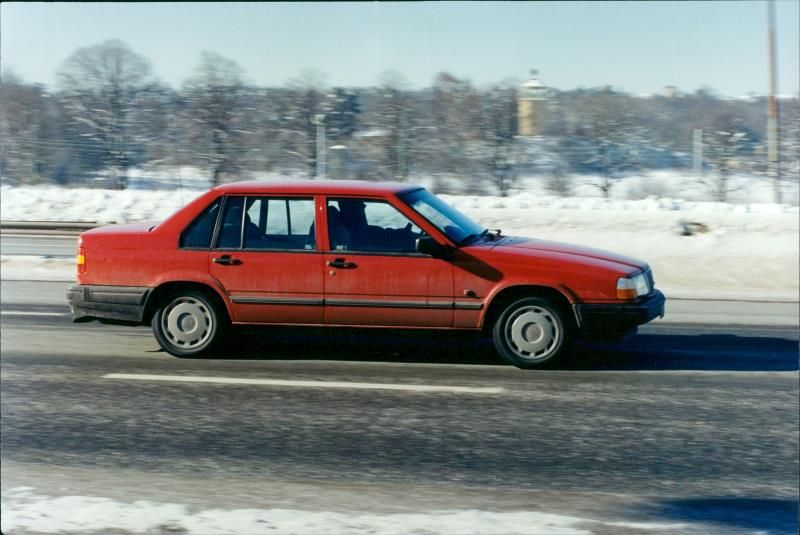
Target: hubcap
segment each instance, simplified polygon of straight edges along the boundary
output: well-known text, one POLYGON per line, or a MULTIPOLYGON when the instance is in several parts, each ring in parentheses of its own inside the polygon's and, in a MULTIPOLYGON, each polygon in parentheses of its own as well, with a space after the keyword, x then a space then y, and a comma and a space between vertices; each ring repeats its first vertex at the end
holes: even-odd
POLYGON ((207 341, 211 334, 213 323, 213 318, 206 304, 201 301, 191 297, 182 297, 173 301, 163 312, 161 322, 163 331, 170 342, 177 347, 188 349, 199 347, 207 341))
POLYGON ((506 322, 505 333, 506 340, 513 351, 519 356, 528 360, 541 360, 550 356, 557 347, 561 337, 561 331, 558 320, 552 312, 545 308, 537 306, 526 306, 515 311, 506 322))

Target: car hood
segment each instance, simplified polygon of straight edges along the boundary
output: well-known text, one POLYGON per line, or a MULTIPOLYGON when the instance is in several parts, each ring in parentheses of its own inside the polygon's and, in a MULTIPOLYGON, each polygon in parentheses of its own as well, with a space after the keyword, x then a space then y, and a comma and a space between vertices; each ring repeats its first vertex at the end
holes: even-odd
POLYGON ((533 254, 537 251, 562 254, 599 260, 619 264, 631 268, 642 270, 647 270, 648 266, 646 262, 630 257, 602 250, 565 243, 529 238, 508 236, 486 244, 509 252, 518 251, 525 254, 533 254))

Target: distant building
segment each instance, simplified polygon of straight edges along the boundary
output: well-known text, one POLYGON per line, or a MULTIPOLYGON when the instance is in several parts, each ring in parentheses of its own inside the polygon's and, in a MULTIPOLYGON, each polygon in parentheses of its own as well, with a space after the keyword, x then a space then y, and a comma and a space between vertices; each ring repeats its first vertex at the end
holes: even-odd
POLYGON ((662 88, 661 92, 661 96, 668 98, 674 98, 679 96, 679 91, 677 87, 671 85, 667 85, 662 88))
POLYGON ((519 88, 517 100, 518 130, 518 135, 524 137, 530 137, 541 136, 543 132, 546 119, 547 110, 548 88, 543 85, 538 78, 538 72, 532 69, 530 79, 523 83, 519 88))
POLYGON ((349 163, 348 148, 346 145, 339 144, 330 147, 328 151, 328 174, 330 178, 335 180, 348 179, 348 167, 349 163))

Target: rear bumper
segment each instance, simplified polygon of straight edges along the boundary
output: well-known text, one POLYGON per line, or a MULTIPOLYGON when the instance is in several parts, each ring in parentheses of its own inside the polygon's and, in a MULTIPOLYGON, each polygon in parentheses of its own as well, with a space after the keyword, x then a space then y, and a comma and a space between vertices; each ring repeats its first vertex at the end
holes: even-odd
POLYGON ((666 299, 662 292, 655 290, 652 294, 634 303, 614 304, 578 304, 574 305, 576 316, 579 322, 581 333, 588 336, 616 336, 623 335, 635 330, 638 326, 647 323, 655 318, 664 316, 666 299))
POLYGON ((82 285, 76 284, 69 287, 67 291, 67 298, 71 308, 74 322, 89 321, 95 319, 113 322, 132 323, 140 324, 143 319, 147 297, 152 289, 144 287, 108 286, 82 285))

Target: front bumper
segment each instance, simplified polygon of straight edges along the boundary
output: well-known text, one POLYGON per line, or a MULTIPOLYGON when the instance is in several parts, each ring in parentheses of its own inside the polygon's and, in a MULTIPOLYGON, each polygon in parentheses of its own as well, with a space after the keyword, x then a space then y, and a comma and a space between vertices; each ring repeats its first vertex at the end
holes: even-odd
POLYGON ((657 317, 663 317, 665 312, 665 303, 666 299, 662 292, 654 290, 651 294, 632 303, 610 304, 574 304, 575 313, 579 323, 581 333, 588 336, 619 336, 635 331, 638 326, 649 322, 657 317))
POLYGON ((70 286, 67 291, 67 296, 72 312, 74 322, 90 321, 94 319, 116 322, 141 324, 144 316, 145 307, 151 288, 143 287, 109 286, 83 285, 76 284, 70 286))

